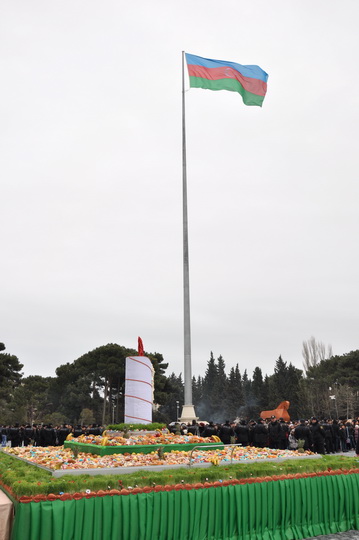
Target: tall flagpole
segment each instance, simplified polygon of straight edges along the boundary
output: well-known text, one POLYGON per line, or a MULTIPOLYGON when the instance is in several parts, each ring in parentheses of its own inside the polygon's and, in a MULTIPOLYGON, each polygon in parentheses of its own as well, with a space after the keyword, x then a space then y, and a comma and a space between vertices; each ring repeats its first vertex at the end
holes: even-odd
POLYGON ((189 258, 188 235, 187 191, 187 174, 186 151, 185 99, 185 79, 184 75, 185 59, 185 52, 182 50, 182 153, 183 171, 182 180, 183 190, 183 280, 184 302, 184 395, 184 403, 181 416, 180 421, 187 422, 196 419, 194 408, 192 402, 192 377, 191 354, 191 339, 190 316, 190 299, 189 276, 189 258))

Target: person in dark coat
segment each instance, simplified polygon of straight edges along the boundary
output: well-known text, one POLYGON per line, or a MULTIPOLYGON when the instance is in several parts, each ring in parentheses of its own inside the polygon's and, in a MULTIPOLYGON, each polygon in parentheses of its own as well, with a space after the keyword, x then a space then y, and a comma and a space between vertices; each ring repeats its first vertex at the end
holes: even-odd
POLYGON ((34 439, 34 428, 28 424, 27 424, 24 429, 23 431, 24 439, 24 446, 28 446, 31 444, 34 439))
POLYGON ((45 441, 44 432, 46 425, 42 425, 38 427, 38 446, 43 447, 45 446, 45 441))
POLYGON ((310 449, 312 445, 310 428, 305 424, 305 420, 301 418, 300 423, 294 430, 294 435, 297 440, 304 440, 304 447, 303 445, 304 450, 308 450, 310 449))
POLYGON ((340 440, 341 450, 343 452, 347 452, 346 435, 345 426, 342 424, 340 424, 339 431, 340 440))
POLYGON ((345 424, 345 428, 346 446, 348 451, 355 447, 354 438, 354 434, 353 427, 350 421, 345 424))
POLYGON ((41 446, 41 426, 36 424, 33 425, 34 433, 34 445, 37 446, 41 446))
POLYGON ((11 441, 11 447, 19 447, 21 444, 22 439, 21 434, 20 427, 18 423, 17 423, 13 426, 9 427, 8 432, 8 440, 11 441))
POLYGON ((97 434, 97 428, 96 424, 91 424, 91 425, 87 427, 86 432, 87 435, 92 435, 96 436, 97 434))
POLYGON ((70 433, 70 430, 65 423, 63 426, 57 430, 57 441, 59 446, 62 446, 67 437, 70 433))
POLYGON ((227 420, 220 428, 218 432, 218 435, 221 440, 224 444, 230 444, 231 442, 231 437, 234 437, 235 434, 233 429, 231 426, 229 421, 227 420))
POLYGON ((203 437, 210 437, 213 435, 217 435, 217 429, 214 424, 213 421, 210 421, 209 423, 205 428, 203 432, 203 437))
POLYGON ((273 449, 277 449, 280 448, 280 443, 282 431, 281 425, 280 424, 277 420, 275 416, 272 416, 269 424, 268 427, 269 443, 269 447, 273 449))
POLYGON ((236 426, 234 429, 236 438, 236 443, 241 445, 246 447, 249 443, 249 428, 246 423, 245 420, 241 420, 236 426))
POLYGON ((340 452, 341 448, 340 437, 340 427, 339 429, 338 421, 335 419, 334 419, 332 424, 333 436, 333 442, 334 452, 340 452))
POLYGON ((5 447, 7 443, 8 429, 5 425, 4 425, 0 427, 1 442, 1 446, 4 447, 5 447))
POLYGON ((76 425, 73 429, 73 434, 74 438, 80 437, 84 432, 81 425, 76 425))
POLYGON ((279 418, 279 424, 281 428, 281 430, 279 436, 279 449, 280 449, 284 450, 288 448, 289 428, 288 424, 285 422, 283 418, 279 418))
POLYGON ((331 422, 328 418, 322 425, 324 430, 325 438, 325 446, 326 452, 327 454, 332 453, 334 453, 333 434, 333 430, 331 422))
POLYGON ((193 420, 191 425, 189 425, 187 430, 190 434, 198 436, 199 434, 199 427, 196 421, 197 420, 193 420))
POLYGON ((324 444, 325 440, 325 435, 323 426, 319 424, 319 423, 316 417, 312 417, 310 428, 312 440, 312 450, 316 453, 325 454, 324 444))
POLYGON ((253 430, 256 424, 256 422, 252 419, 248 421, 249 436, 249 445, 252 446, 253 446, 253 430))
POLYGON ((45 440, 47 444, 47 446, 55 446, 57 441, 56 431, 53 427, 52 424, 48 424, 46 428, 45 429, 45 440))
POLYGON ((262 418, 259 418, 256 424, 253 428, 252 432, 253 438, 253 445, 256 447, 260 448, 264 448, 268 443, 268 432, 267 428, 264 423, 262 418))

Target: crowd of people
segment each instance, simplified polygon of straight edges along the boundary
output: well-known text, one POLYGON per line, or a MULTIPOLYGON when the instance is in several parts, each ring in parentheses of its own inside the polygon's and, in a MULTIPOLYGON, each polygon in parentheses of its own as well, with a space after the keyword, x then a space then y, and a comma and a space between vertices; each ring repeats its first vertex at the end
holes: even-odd
POLYGON ((12 447, 27 446, 31 445, 36 446, 62 446, 67 437, 71 433, 74 437, 78 437, 83 434, 101 435, 103 431, 103 427, 99 425, 95 424, 88 426, 64 424, 60 426, 52 426, 52 424, 25 424, 27 425, 14 424, 16 425, 0 426, 0 438, 1 446, 7 445, 12 447))
POLYGON ((295 450, 299 447, 321 454, 328 454, 355 450, 359 455, 359 420, 337 420, 327 419, 319 421, 316 417, 306 420, 302 419, 296 422, 287 422, 274 416, 264 421, 261 417, 256 421, 252 420, 248 422, 244 420, 233 422, 226 421, 222 424, 215 424, 214 422, 204 423, 194 421, 190 424, 173 423, 170 427, 171 432, 190 433, 206 437, 208 436, 217 435, 224 444, 239 444, 243 446, 268 447, 274 449, 286 449, 295 450))
MULTIPOLYGON (((322 454, 331 454, 355 450, 359 456, 359 418, 355 420, 319 420, 313 416, 310 420, 301 420, 294 422, 286 422, 273 416, 265 421, 261 417, 256 421, 239 420, 232 422, 227 421, 223 424, 211 422, 207 423, 194 421, 190 424, 173 423, 169 425, 169 431, 180 434, 190 434, 206 437, 217 435, 224 444, 239 444, 243 446, 268 447, 274 449, 286 449, 295 450, 301 448, 322 454)), ((78 437, 83 434, 101 435, 104 429, 101 425, 93 424, 88 426, 64 424, 60 426, 28 424, 24 425, 14 424, 16 425, 0 426, 0 441, 2 446, 61 446, 69 434, 78 437)))

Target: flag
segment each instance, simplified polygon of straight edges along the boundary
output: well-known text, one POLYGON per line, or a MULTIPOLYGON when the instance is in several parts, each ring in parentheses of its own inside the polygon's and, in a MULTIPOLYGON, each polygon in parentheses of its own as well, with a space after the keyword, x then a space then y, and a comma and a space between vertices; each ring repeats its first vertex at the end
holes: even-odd
POLYGON ((144 348, 142 340, 139 336, 138 338, 138 356, 144 356, 144 348))
POLYGON ((268 74, 258 66, 254 65, 242 65, 237 63, 210 59, 204 58, 186 53, 186 58, 191 88, 200 88, 214 90, 227 90, 237 92, 242 96, 244 104, 261 107, 267 90, 267 84, 268 74))

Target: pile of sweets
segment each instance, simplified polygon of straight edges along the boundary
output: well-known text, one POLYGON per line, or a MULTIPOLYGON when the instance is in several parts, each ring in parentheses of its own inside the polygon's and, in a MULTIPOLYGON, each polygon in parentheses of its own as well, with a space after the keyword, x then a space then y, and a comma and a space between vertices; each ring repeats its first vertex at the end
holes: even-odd
POLYGON ((81 435, 75 439, 71 435, 67 437, 67 440, 72 440, 80 443, 107 446, 147 445, 166 445, 219 443, 220 443, 220 439, 216 436, 208 437, 201 437, 193 435, 176 435, 159 431, 154 434, 149 434, 145 432, 137 434, 131 434, 126 438, 119 435, 113 436, 104 434, 103 436, 87 435, 81 435))
MULTIPOLYGON (((60 447, 27 447, 3 448, 6 453, 19 457, 37 465, 41 465, 53 470, 60 469, 83 469, 132 467, 162 465, 188 465, 190 460, 190 452, 180 451, 164 452, 163 456, 154 451, 149 454, 136 453, 116 454, 109 456, 101 456, 81 453, 75 458, 71 450, 60 447)), ((275 459, 279 458, 306 457, 312 453, 308 451, 303 453, 287 450, 273 450, 268 448, 242 447, 235 447, 233 454, 234 463, 261 460, 267 458, 275 459)), ((217 464, 221 462, 230 463, 233 446, 209 451, 193 451, 191 458, 191 463, 210 463, 217 464)))

